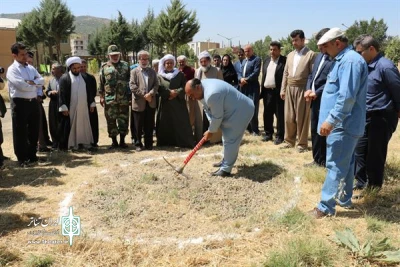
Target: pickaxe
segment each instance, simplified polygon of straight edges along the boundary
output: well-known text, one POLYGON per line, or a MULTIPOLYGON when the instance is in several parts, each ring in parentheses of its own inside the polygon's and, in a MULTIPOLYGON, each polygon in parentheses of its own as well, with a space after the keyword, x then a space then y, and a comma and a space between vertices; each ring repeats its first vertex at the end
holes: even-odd
POLYGON ((170 162, 169 163, 165 157, 162 158, 179 174, 182 174, 183 170, 187 164, 191 159, 193 156, 200 148, 204 143, 206 140, 204 136, 193 149, 190 153, 186 158, 183 163, 180 167, 176 167, 176 169, 170 162))

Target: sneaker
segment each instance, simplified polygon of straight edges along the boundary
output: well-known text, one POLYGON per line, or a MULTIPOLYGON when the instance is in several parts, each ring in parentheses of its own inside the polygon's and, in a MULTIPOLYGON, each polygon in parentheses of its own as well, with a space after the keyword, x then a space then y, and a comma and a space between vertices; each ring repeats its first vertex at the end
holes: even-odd
POLYGON ((262 140, 263 141, 265 142, 272 141, 272 139, 273 139, 271 135, 267 135, 263 137, 262 140))

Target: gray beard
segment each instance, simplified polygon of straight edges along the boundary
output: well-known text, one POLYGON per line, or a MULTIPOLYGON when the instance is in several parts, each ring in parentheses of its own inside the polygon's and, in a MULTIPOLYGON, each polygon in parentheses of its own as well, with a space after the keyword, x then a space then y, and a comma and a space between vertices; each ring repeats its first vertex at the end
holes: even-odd
POLYGON ((202 72, 206 73, 207 72, 208 72, 211 67, 211 65, 206 66, 208 67, 204 67, 202 66, 201 68, 202 72))

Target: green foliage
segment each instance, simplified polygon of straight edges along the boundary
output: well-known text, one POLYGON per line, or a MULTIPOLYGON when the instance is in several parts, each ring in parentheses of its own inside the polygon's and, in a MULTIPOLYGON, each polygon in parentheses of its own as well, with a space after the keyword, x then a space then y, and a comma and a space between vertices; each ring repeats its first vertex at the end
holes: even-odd
POLYGON ((385 56, 394 62, 396 66, 400 60, 400 37, 398 36, 394 36, 396 37, 389 37, 384 52, 385 52, 385 56))
POLYGON ((43 256, 36 256, 32 254, 31 254, 26 264, 26 266, 31 267, 48 267, 53 265, 54 261, 54 259, 50 256, 47 255, 43 256))
POLYGON ((336 236, 334 239, 335 242, 344 247, 350 250, 355 255, 360 258, 366 259, 370 261, 381 261, 395 263, 400 263, 400 250, 395 251, 391 250, 391 247, 389 243, 389 239, 386 237, 379 241, 375 242, 371 239, 367 241, 362 244, 360 244, 358 240, 354 234, 351 229, 347 228, 342 231, 336 231, 336 236))
MULTIPOLYGON (((60 45, 62 40, 68 39, 70 34, 74 32, 75 28, 74 23, 74 17, 69 9, 65 3, 60 0, 42 0, 40 4, 39 11, 39 18, 41 27, 46 36, 45 38, 48 42, 50 49, 52 44, 56 45, 57 57, 57 61, 61 61, 61 49, 60 45)), ((51 50, 48 54, 52 55, 51 50)))
POLYGON ((368 230, 372 232, 380 232, 385 228, 386 224, 386 223, 376 218, 367 216, 369 217, 366 217, 367 227, 368 230))
POLYGON ((272 41, 272 38, 269 36, 267 36, 263 39, 265 40, 259 40, 254 43, 253 46, 254 53, 263 60, 265 60, 269 55, 269 46, 272 41))
POLYGON ((287 212, 284 216, 279 219, 279 223, 283 224, 286 227, 291 231, 301 229, 310 224, 311 222, 311 217, 306 215, 296 207, 287 212))
POLYGON ((117 45, 121 53, 123 59, 126 60, 128 51, 132 51, 133 41, 133 34, 131 26, 127 22, 125 18, 122 15, 120 11, 118 11, 118 16, 116 20, 111 20, 109 27, 105 33, 103 43, 108 43, 107 46, 113 44, 117 45))
POLYGON ((281 54, 285 56, 287 56, 290 52, 294 50, 294 47, 292 43, 292 40, 289 34, 288 37, 284 38, 282 38, 278 41, 281 43, 281 54))
POLYGON ((309 38, 309 43, 308 41, 307 47, 311 50, 315 52, 320 52, 318 48, 317 42, 315 38, 315 36, 313 36, 310 40, 309 38))
POLYGON ((95 74, 99 73, 99 61, 98 63, 97 59, 93 59, 88 62, 88 71, 93 74, 95 74))
POLYGON ((189 11, 185 10, 185 7, 180 0, 171 0, 171 5, 166 8, 166 10, 162 10, 156 20, 156 22, 149 33, 150 39, 158 46, 166 46, 168 52, 170 52, 176 56, 178 47, 191 41, 193 37, 199 30, 200 26, 196 17, 196 11, 189 11))
POLYGON ((349 40, 349 44, 353 44, 354 41, 359 35, 364 34, 368 34, 374 37, 379 43, 383 44, 386 39, 386 32, 388 28, 386 24, 382 18, 378 21, 373 18, 369 21, 365 20, 355 21, 346 31, 346 35, 349 40))
POLYGON ((269 259, 263 266, 268 267, 287 267, 310 266, 332 266, 332 259, 334 255, 332 255, 332 251, 323 241, 314 239, 306 238, 297 239, 290 241, 286 246, 283 251, 277 251, 272 253, 269 259))

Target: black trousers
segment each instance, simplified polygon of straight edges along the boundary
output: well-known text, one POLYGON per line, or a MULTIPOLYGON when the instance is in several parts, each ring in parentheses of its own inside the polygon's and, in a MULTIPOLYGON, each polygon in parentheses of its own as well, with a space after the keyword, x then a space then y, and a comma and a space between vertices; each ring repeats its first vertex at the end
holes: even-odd
POLYGON ((285 131, 284 116, 284 101, 280 97, 280 90, 276 88, 270 89, 264 88, 263 91, 262 96, 264 107, 263 117, 264 125, 264 129, 266 136, 272 137, 274 133, 273 123, 274 119, 274 114, 277 122, 277 127, 276 138, 283 140, 285 131))
POLYGON ((146 106, 144 111, 141 112, 133 111, 133 115, 134 119, 135 127, 136 132, 135 135, 137 139, 135 142, 135 146, 138 147, 143 147, 143 145, 141 141, 142 139, 142 135, 144 132, 144 145, 146 149, 151 149, 153 146, 153 133, 155 122, 155 108, 151 108, 148 103, 149 102, 146 102, 146 106))
POLYGON ((394 111, 377 111, 367 112, 365 131, 363 136, 359 140, 355 150, 355 177, 357 181, 357 186, 365 186, 367 182, 369 187, 381 187, 383 184, 384 166, 386 161, 388 144, 394 131, 395 131, 398 123, 398 119, 397 112, 393 110, 394 111))
POLYGON ((30 100, 26 99, 18 98, 13 98, 12 119, 13 139, 14 151, 17 158, 20 163, 21 163, 27 160, 35 161, 37 158, 36 154, 37 150, 37 146, 39 131, 39 107, 36 98, 30 100))
POLYGON ((259 89, 257 89, 253 91, 248 91, 244 90, 243 93, 253 101, 255 107, 254 114, 247 128, 247 129, 250 133, 254 133, 259 134, 258 111, 259 113, 259 89))
POLYGON ((311 131, 312 147, 312 151, 314 162, 318 163, 320 165, 325 166, 326 160, 326 137, 324 136, 320 136, 318 133, 318 124, 321 99, 322 98, 318 97, 311 103, 311 131))
POLYGON ((134 110, 133 112, 132 107, 130 107, 130 124, 131 140, 136 144, 138 140, 136 128, 134 116, 134 110))
POLYGON ((2 127, 1 118, 0 120, 0 166, 2 166, 4 161, 4 156, 3 151, 1 145, 2 145, 4 141, 3 136, 2 127))

